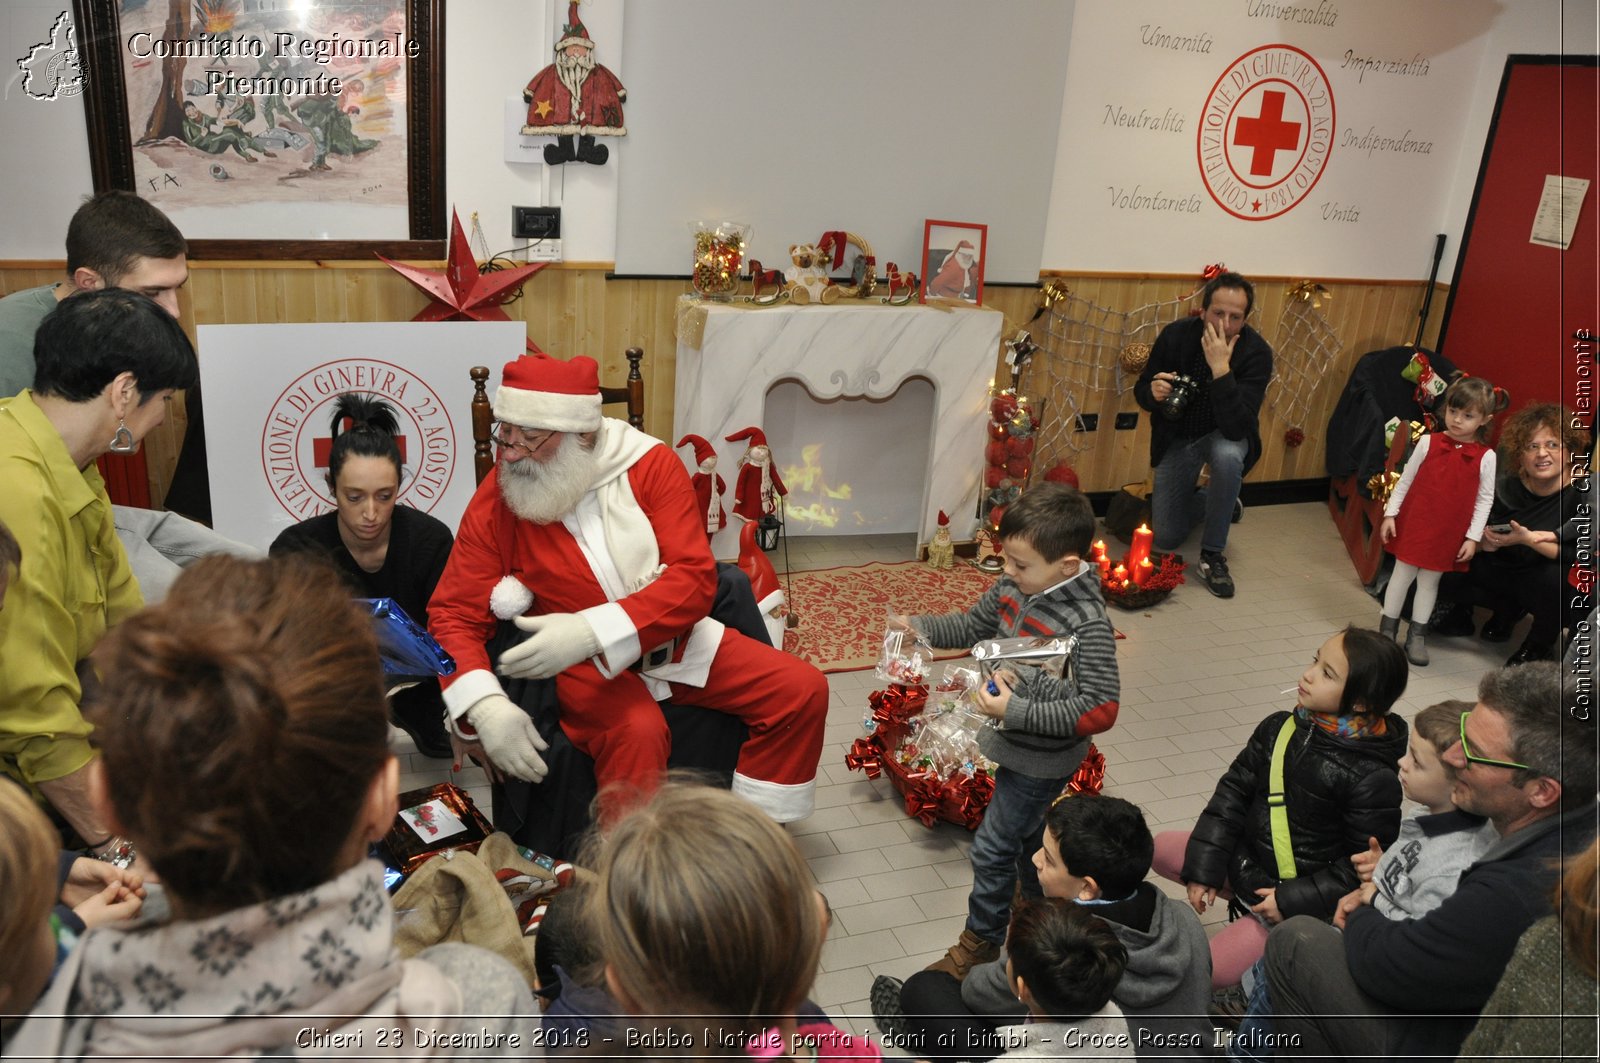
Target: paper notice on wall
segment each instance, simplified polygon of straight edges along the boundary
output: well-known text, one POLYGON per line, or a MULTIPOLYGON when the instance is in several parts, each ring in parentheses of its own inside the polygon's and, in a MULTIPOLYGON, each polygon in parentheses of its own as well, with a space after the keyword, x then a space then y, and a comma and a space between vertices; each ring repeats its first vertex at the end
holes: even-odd
POLYGON ((1530 243, 1567 250, 1573 238, 1578 218, 1590 184, 1589 179, 1547 175, 1533 223, 1530 243))

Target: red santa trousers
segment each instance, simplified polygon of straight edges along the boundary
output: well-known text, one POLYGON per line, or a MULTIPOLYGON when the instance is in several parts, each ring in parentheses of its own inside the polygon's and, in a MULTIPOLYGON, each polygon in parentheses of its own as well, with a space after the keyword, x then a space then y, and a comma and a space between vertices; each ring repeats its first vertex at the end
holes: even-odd
MULTIPOLYGON (((704 687, 671 684, 672 700, 726 713, 744 721, 750 733, 739 754, 732 790, 747 798, 781 823, 803 818, 811 813, 829 700, 827 678, 813 666, 728 628, 724 632, 704 687)), ((590 660, 563 671, 556 679, 561 727, 572 743, 594 759, 605 819, 617 812, 621 797, 606 798, 607 784, 624 784, 628 801, 652 793, 666 768, 672 738, 659 706, 637 674, 628 672, 606 680, 590 660)))

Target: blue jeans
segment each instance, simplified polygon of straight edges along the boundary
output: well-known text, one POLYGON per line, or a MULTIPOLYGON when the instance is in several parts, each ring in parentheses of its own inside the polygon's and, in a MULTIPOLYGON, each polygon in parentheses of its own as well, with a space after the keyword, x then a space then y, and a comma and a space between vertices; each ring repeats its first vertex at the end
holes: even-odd
POLYGON ((1247 999, 1246 1012, 1238 1030, 1228 1046, 1227 1058, 1235 1063, 1273 1063, 1275 1052, 1270 1035, 1274 1033, 1265 957, 1254 964, 1244 981, 1254 980, 1247 999))
POLYGON ((1241 487, 1248 444, 1245 440, 1228 440, 1216 429, 1202 437, 1173 440, 1154 470, 1152 513, 1155 550, 1163 552, 1177 552, 1197 522, 1204 521, 1201 546, 1204 553, 1220 553, 1225 550, 1234 508, 1241 487), (1198 497, 1195 487, 1202 465, 1210 465, 1209 488, 1198 497))
POLYGON ((1036 778, 1001 767, 996 772, 995 787, 970 851, 974 877, 966 928, 985 941, 1003 945, 1008 927, 1011 901, 1018 880, 1022 881, 1024 891, 1037 896, 1040 891, 1029 845, 1039 837, 1048 808, 1072 775, 1046 779, 1036 778))

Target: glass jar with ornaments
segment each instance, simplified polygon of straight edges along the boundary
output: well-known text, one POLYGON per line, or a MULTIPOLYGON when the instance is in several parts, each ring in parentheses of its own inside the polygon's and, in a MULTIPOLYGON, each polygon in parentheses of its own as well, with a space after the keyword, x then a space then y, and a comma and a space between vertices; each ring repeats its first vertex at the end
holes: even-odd
POLYGON ((719 301, 730 301, 739 285, 739 277, 752 227, 747 223, 727 221, 698 221, 689 223, 694 241, 693 264, 691 279, 693 290, 700 298, 719 301))

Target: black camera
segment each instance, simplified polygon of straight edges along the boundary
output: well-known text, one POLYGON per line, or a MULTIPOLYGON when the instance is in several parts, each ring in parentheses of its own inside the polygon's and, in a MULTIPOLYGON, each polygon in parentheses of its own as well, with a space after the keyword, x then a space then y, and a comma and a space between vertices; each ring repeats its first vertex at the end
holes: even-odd
POLYGON ((1167 418, 1176 420, 1183 416, 1198 387, 1198 382, 1193 378, 1184 374, 1179 374, 1170 382, 1172 390, 1162 404, 1162 410, 1167 418))

